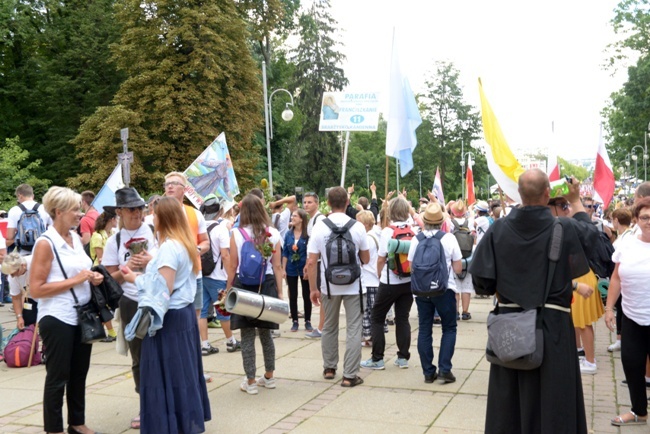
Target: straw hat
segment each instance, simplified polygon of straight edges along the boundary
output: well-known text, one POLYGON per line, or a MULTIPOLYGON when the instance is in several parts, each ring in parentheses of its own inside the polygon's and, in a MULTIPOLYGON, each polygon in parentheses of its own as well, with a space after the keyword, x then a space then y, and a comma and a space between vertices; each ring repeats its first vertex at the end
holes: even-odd
POLYGON ((480 201, 475 205, 475 209, 478 211, 485 212, 489 211, 489 206, 486 201, 480 201))
POLYGON ((441 224, 449 216, 444 212, 442 210, 440 203, 429 203, 421 217, 423 222, 426 224, 436 225, 441 224))
POLYGON ((456 217, 464 217, 466 210, 465 204, 463 200, 461 199, 460 199, 454 203, 451 207, 451 213, 456 217))

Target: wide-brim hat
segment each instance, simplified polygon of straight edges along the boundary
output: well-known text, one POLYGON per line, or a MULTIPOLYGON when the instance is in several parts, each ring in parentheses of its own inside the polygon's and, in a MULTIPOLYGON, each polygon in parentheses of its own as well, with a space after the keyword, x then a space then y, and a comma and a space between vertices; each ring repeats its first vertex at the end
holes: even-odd
POLYGON ((200 207, 200 211, 204 216, 205 220, 212 220, 218 215, 221 208, 220 202, 215 198, 210 198, 203 203, 200 207))
POLYGON ((119 189, 115 192, 116 206, 103 206, 104 210, 110 212, 115 213, 115 210, 119 208, 136 208, 145 207, 145 203, 144 199, 140 196, 135 188, 129 187, 126 187, 119 189))
POLYGON ((451 213, 456 217, 464 217, 466 210, 465 204, 463 200, 457 200, 451 207, 451 213))
POLYGON ((447 213, 443 212, 442 208, 440 204, 436 202, 427 205, 426 210, 421 214, 422 221, 426 224, 430 224, 435 225, 442 224, 448 217, 447 213))
POLYGON ((485 212, 489 211, 489 206, 487 202, 484 201, 480 201, 475 205, 475 209, 478 211, 485 212))

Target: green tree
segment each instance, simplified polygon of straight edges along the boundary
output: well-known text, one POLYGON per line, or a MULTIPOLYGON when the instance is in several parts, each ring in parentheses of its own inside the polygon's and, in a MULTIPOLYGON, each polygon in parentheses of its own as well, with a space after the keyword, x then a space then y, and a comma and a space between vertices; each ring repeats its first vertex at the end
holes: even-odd
POLYGON ((558 164, 560 164, 562 176, 573 176, 577 179, 581 181, 585 180, 591 176, 590 172, 585 168, 581 166, 572 164, 568 161, 558 157, 558 164))
POLYGON ((345 58, 341 52, 337 51, 340 44, 335 38, 337 31, 337 23, 330 13, 330 5, 328 0, 314 0, 311 7, 300 16, 298 27, 299 44, 290 60, 295 64, 294 85, 297 93, 296 102, 304 116, 303 127, 293 150, 296 157, 304 169, 304 182, 312 188, 322 193, 326 187, 340 184, 341 162, 341 144, 336 133, 326 132, 318 132, 323 92, 341 90, 349 83, 340 65, 345 58))
MULTIPOLYGON (((165 172, 186 169, 220 132, 225 132, 236 174, 242 191, 252 187, 258 162, 258 148, 252 139, 261 124, 262 95, 257 70, 247 45, 248 33, 234 3, 229 0, 163 0, 151 3, 134 0, 118 0, 116 17, 123 29, 120 42, 113 46, 113 60, 126 77, 113 100, 114 107, 100 108, 84 122, 75 141, 77 152, 86 157, 81 160, 86 173, 97 167, 95 187, 101 185, 113 168, 113 164, 106 164, 103 154, 113 154, 112 162, 119 147, 119 128, 130 127, 129 146, 135 157, 133 184, 144 191, 156 190, 165 172)), ((79 185, 87 177, 80 175, 71 180, 72 185, 79 185)))
POLYGON ((46 191, 50 184, 50 180, 37 178, 34 173, 39 167, 41 161, 37 159, 33 161, 29 162, 29 152, 21 148, 19 137, 5 139, 3 146, 0 146, 0 208, 8 209, 16 204, 14 193, 16 187, 22 183, 26 183, 34 187, 35 197, 40 198, 46 191))

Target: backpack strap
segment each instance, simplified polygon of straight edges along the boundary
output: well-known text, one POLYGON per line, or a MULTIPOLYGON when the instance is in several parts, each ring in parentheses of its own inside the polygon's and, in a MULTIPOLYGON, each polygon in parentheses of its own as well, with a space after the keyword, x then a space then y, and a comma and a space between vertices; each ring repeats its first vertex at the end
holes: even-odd
POLYGON ((18 207, 20 208, 23 213, 27 211, 27 209, 22 203, 18 203, 18 207))
POLYGON ((32 209, 34 211, 38 211, 38 207, 39 208, 41 204, 40 203, 36 203, 32 209))
POLYGON ((246 231, 241 227, 236 228, 238 229, 245 241, 252 241, 252 240, 246 231))
MULTIPOLYGON (((220 221, 216 221, 208 226, 207 229, 208 238, 210 243, 210 248, 212 251, 211 237, 210 233, 214 228, 220 224, 220 221)), ((219 249, 219 257, 218 255, 216 262, 215 260, 215 264, 220 260, 221 254, 219 249)), ((222 270, 223 268, 223 262, 221 268, 222 270)), ((210 252, 211 254, 213 253, 211 252, 210 252)))
POLYGON ((376 246, 376 247, 378 251, 378 241, 375 236, 369 233, 366 234, 366 235, 371 238, 374 242, 376 246))

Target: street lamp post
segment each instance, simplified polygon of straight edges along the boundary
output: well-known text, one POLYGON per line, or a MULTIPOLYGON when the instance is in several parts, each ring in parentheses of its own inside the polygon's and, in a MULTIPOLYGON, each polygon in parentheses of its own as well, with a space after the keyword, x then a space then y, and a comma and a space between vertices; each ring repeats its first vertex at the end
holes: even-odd
MULTIPOLYGON (((635 163, 635 183, 638 183, 638 158, 635 152, 635 148, 637 148, 642 149, 640 150, 644 152, 644 158, 645 156, 645 152, 644 148, 639 145, 636 145, 632 147, 631 152, 631 157, 632 159, 635 163)), ((644 159, 644 169, 645 167, 645 157, 644 159)), ((645 182, 645 178, 644 176, 644 180, 645 182)))
POLYGON ((422 195, 422 181, 421 177, 422 175, 422 171, 418 171, 419 183, 419 196, 421 199, 422 195))
POLYGON ((364 166, 366 167, 367 181, 367 188, 369 191, 369 172, 370 166, 371 165, 367 164, 364 166))
POLYGON ((273 196, 272 168, 271 155, 271 146, 270 141, 273 137, 272 118, 271 104, 274 94, 281 91, 287 93, 291 99, 291 103, 286 103, 285 109, 282 113, 282 119, 285 121, 290 121, 293 117, 293 113, 289 107, 294 105, 293 95, 287 89, 276 89, 268 96, 267 83, 266 66, 265 61, 262 62, 263 82, 263 94, 264 98, 265 120, 266 141, 267 149, 268 178, 270 195, 273 196))
POLYGON ((648 156, 647 140, 648 136, 650 133, 650 122, 648 125, 647 131, 644 132, 644 156, 643 154, 644 162, 644 181, 647 181, 647 162, 649 155, 648 156))

